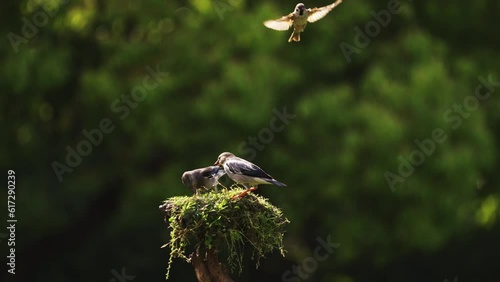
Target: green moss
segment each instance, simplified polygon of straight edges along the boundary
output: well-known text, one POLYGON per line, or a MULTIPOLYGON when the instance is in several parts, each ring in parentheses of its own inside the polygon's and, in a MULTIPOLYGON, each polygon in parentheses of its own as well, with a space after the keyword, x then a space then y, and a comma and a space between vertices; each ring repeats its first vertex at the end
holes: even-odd
POLYGON ((245 244, 252 248, 252 257, 256 262, 258 268, 260 259, 264 258, 266 254, 276 249, 284 256, 283 239, 286 224, 289 222, 280 209, 274 206, 266 199, 251 193, 233 200, 232 197, 242 192, 241 187, 229 190, 224 189, 218 192, 211 192, 190 197, 186 196, 174 197, 167 199, 162 207, 166 214, 165 221, 170 227, 170 241, 166 245, 171 249, 167 272, 168 278, 173 258, 178 257, 190 262, 188 251, 200 248, 210 249, 215 248, 227 256, 227 264, 230 270, 242 270, 243 251, 245 244))

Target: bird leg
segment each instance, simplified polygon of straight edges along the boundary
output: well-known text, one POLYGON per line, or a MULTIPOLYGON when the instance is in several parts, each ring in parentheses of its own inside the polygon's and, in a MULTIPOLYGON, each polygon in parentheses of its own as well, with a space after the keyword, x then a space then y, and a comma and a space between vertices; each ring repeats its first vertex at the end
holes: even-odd
POLYGON ((258 189, 256 188, 258 187, 251 187, 245 190, 241 193, 237 195, 232 197, 233 200, 238 198, 242 197, 252 191, 252 192, 258 189))
POLYGON ((227 190, 229 190, 229 189, 217 180, 218 185, 220 185, 227 190))
MULTIPOLYGON (((204 186, 202 186, 202 188, 205 192, 213 190, 212 189, 212 188, 209 188, 208 186, 208 188, 204 186)), ((217 186, 214 186, 213 188, 215 191, 219 191, 217 189, 217 186)))
POLYGON ((239 198, 240 198, 249 193, 250 191, 250 189, 247 189, 245 190, 241 193, 232 197, 233 200, 239 198))

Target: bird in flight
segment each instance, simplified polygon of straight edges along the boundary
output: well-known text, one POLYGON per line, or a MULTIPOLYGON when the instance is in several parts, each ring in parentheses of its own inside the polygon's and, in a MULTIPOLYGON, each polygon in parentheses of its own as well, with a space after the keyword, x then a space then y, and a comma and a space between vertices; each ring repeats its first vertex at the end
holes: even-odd
POLYGON ((189 171, 184 172, 181 178, 182 182, 184 186, 191 189, 194 194, 198 194, 198 189, 209 189, 215 187, 218 183, 218 179, 225 174, 224 170, 219 166, 208 166, 210 167, 201 168, 189 171))
POLYGON ((297 4, 294 11, 288 15, 282 17, 278 19, 265 21, 264 24, 267 27, 271 29, 282 31, 288 30, 292 25, 294 29, 288 41, 289 42, 296 41, 296 42, 300 41, 300 35, 304 30, 308 22, 312 23, 317 21, 321 19, 342 2, 342 0, 338 0, 330 5, 318 8, 308 8, 306 9, 304 4, 302 3, 297 4))
POLYGON ((276 180, 256 165, 248 161, 241 158, 237 157, 233 154, 228 152, 223 152, 225 153, 220 154, 214 165, 223 166, 226 173, 231 179, 237 183, 241 184, 247 189, 239 195, 233 197, 233 199, 241 197, 247 194, 248 192, 256 190, 259 184, 270 184, 278 186, 285 186, 287 185, 276 180))

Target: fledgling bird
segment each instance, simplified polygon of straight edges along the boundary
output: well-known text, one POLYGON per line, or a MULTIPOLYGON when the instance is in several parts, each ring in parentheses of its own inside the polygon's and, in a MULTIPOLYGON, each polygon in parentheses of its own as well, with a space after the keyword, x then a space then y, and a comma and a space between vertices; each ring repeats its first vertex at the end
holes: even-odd
POLYGON ((225 174, 224 170, 219 167, 221 166, 211 166, 207 167, 184 172, 181 178, 182 182, 184 186, 191 189, 194 194, 198 194, 198 189, 209 189, 215 187, 218 183, 218 179, 225 174))
POLYGON ((232 199, 241 197, 251 191, 256 191, 258 184, 270 184, 278 186, 285 186, 287 185, 276 180, 265 172, 258 166, 248 161, 241 158, 237 157, 233 154, 228 152, 223 152, 225 153, 220 154, 215 164, 223 167, 226 173, 231 179, 237 183, 242 184, 246 189, 245 191, 238 195, 232 199))
POLYGON ((334 3, 323 7, 317 8, 310 8, 306 9, 304 4, 302 3, 297 4, 294 11, 288 15, 282 17, 278 19, 265 21, 264 24, 267 27, 271 29, 282 31, 288 30, 292 25, 294 29, 288 41, 289 42, 296 41, 296 42, 300 41, 300 35, 304 30, 308 22, 312 23, 317 21, 321 19, 333 9, 341 3, 342 3, 342 0, 338 0, 334 3))

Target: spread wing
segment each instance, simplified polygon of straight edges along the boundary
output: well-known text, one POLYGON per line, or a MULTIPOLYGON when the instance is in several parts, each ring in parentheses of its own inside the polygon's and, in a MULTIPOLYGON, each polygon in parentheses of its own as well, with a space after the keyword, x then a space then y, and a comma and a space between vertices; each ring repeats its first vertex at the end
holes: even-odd
POLYGON ((307 21, 312 23, 317 21, 321 19, 329 13, 330 11, 341 3, 342 3, 342 0, 338 0, 334 3, 323 7, 317 8, 312 8, 308 9, 309 15, 307 21))
POLYGON ((271 29, 282 31, 287 30, 292 26, 293 22, 293 13, 288 14, 290 15, 284 16, 278 19, 265 21, 263 24, 267 27, 271 29))
POLYGON ((256 165, 247 161, 243 160, 228 160, 225 164, 229 171, 233 173, 245 175, 245 176, 256 177, 266 179, 271 179, 273 178, 266 173, 260 168, 256 165))

